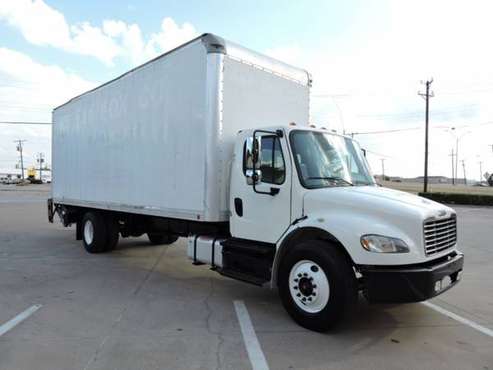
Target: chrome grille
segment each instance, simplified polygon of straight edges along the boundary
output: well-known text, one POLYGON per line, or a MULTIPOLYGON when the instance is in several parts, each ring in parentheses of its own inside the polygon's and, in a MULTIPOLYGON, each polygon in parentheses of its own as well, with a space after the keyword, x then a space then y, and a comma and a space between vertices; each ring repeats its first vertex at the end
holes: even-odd
POLYGON ((452 215, 450 218, 435 220, 436 219, 425 221, 424 226, 424 235, 425 251, 427 255, 430 255, 438 253, 454 246, 457 241, 457 228, 456 215, 452 215))

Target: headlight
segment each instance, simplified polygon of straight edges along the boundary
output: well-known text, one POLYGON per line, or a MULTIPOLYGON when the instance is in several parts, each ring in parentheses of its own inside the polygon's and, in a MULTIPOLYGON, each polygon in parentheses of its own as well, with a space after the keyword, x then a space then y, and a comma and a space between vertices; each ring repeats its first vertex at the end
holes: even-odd
POLYGON ((400 239, 377 235, 363 235, 361 238, 361 244, 365 250, 370 252, 387 253, 405 253, 409 252, 409 248, 404 241, 400 240, 400 239))

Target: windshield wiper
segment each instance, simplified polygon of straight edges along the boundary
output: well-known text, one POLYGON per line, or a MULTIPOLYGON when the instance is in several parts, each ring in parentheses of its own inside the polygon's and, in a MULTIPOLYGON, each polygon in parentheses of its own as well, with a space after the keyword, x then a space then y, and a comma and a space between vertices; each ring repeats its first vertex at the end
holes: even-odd
POLYGON ((307 180, 328 180, 337 181, 341 181, 351 186, 353 186, 355 185, 351 182, 344 179, 340 177, 308 177, 307 180))

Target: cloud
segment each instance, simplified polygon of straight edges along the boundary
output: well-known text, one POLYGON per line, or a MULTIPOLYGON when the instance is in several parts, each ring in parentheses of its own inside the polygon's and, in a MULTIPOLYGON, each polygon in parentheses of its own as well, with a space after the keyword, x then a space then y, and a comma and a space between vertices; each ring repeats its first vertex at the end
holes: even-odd
POLYGON ((185 23, 180 27, 170 18, 168 17, 163 19, 160 32, 152 34, 145 48, 146 55, 153 57, 163 51, 171 50, 197 36, 198 34, 194 27, 189 23, 185 23))
MULTIPOLYGON (((24 121, 31 122, 36 121, 51 122, 51 112, 53 108, 63 103, 72 97, 96 86, 96 82, 88 81, 57 66, 41 64, 34 61, 27 55, 7 48, 0 48, 0 92, 1 100, 0 121, 24 121)), ((47 155, 48 163, 51 163, 49 150, 51 137, 51 126, 40 126, 10 125, 0 124, 1 139, 0 146, 0 168, 13 168, 18 159, 13 140, 26 138, 25 155, 27 165, 34 164, 35 153, 43 152, 47 155)))
POLYGON ((160 32, 152 33, 146 42, 143 38, 142 33, 138 25, 134 24, 128 24, 119 20, 107 20, 103 22, 103 32, 110 37, 121 46, 121 50, 120 54, 128 57, 134 65, 153 58, 162 53, 170 50, 198 36, 198 34, 194 27, 189 23, 184 23, 180 26, 171 17, 167 17, 162 20, 160 32))
POLYGON ((112 66, 116 57, 126 57, 134 64, 140 63, 160 53, 165 52, 194 37, 198 34, 194 27, 190 23, 185 23, 180 26, 172 18, 163 18, 160 31, 151 35, 147 41, 143 39, 142 32, 137 24, 131 24, 118 20, 104 20, 101 28, 88 22, 81 22, 69 25, 62 13, 51 7, 41 0, 0 0, 0 20, 19 30, 25 39, 32 44, 40 46, 49 46, 73 53, 95 57, 107 65, 112 66))

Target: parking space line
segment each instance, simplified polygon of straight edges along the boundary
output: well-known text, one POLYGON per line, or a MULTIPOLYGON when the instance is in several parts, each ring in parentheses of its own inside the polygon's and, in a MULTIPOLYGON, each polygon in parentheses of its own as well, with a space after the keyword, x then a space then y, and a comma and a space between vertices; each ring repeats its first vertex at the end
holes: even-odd
POLYGON ((243 301, 237 300, 233 302, 240 326, 243 338, 250 362, 253 370, 269 370, 267 362, 257 337, 252 323, 247 309, 243 301))
POLYGON ((438 312, 472 328, 488 336, 493 337, 493 330, 490 329, 470 320, 460 316, 441 307, 429 302, 420 302, 424 305, 438 312))
POLYGON ((13 318, 7 322, 0 326, 0 336, 4 335, 6 333, 12 329, 20 323, 29 317, 42 307, 42 305, 38 304, 36 304, 27 309, 13 318))

